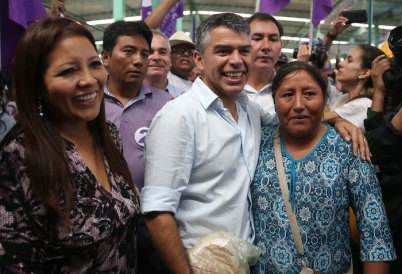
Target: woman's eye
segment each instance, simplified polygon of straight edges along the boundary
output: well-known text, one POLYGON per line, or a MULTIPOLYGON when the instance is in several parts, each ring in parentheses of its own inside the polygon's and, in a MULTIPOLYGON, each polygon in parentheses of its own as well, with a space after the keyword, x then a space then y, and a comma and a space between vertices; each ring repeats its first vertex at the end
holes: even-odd
POLYGON ((96 67, 101 66, 103 65, 101 61, 93 61, 91 64, 92 67, 96 67))
POLYGON ((70 69, 66 69, 62 71, 62 72, 58 75, 63 76, 74 73, 76 70, 73 68, 68 68, 70 69))

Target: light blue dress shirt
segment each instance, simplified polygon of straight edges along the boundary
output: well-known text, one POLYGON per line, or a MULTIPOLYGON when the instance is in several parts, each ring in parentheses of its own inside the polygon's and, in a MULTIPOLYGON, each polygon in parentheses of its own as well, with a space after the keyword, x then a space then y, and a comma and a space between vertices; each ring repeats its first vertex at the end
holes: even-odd
POLYGON ((193 82, 190 81, 186 79, 184 79, 170 72, 169 72, 167 76, 168 80, 170 84, 177 87, 181 89, 181 91, 188 91, 192 86, 193 82))
POLYGON ((165 90, 170 94, 173 96, 180 96, 184 91, 185 93, 185 91, 178 87, 173 85, 172 84, 168 82, 168 84, 165 90))
POLYGON ((261 124, 277 124, 277 118, 263 111, 259 105, 248 101, 247 95, 239 94, 236 103, 238 122, 233 119, 228 109, 224 108, 222 100, 206 86, 198 77, 190 90, 167 104, 154 118, 146 139, 144 160, 145 166, 145 185, 141 194, 141 213, 157 211, 174 213, 180 234, 185 248, 190 248, 202 237, 217 231, 227 231, 238 237, 252 242, 255 234, 251 210, 250 183, 253 178, 258 156, 261 137, 261 124))

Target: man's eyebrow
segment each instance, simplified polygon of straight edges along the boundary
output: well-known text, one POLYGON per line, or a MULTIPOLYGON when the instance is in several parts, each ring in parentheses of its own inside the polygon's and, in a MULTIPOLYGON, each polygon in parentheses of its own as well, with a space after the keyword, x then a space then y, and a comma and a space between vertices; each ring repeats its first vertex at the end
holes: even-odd
MULTIPOLYGON (((251 36, 263 36, 266 34, 259 32, 254 32, 256 33, 252 33, 251 36)), ((268 37, 278 37, 281 36, 277 33, 270 33, 269 32, 268 37)))

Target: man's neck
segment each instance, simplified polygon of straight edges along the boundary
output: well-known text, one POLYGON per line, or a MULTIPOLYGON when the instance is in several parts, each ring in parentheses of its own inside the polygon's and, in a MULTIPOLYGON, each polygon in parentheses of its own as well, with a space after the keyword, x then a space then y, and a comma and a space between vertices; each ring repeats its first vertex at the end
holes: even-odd
POLYGON ((123 105, 125 105, 132 99, 138 96, 140 91, 141 85, 137 85, 124 83, 118 83, 113 81, 109 79, 107 83, 107 87, 109 92, 115 96, 123 105))
POLYGON ((148 76, 144 78, 144 82, 148 85, 162 90, 165 90, 168 84, 167 76, 165 75, 161 76, 148 76))
POLYGON ((176 76, 184 80, 188 80, 189 75, 191 71, 187 72, 189 73, 185 72, 176 70, 171 70, 170 72, 176 76))
POLYGON ((265 86, 271 82, 274 74, 274 70, 272 70, 268 72, 266 71, 252 71, 250 74, 250 76, 247 82, 248 85, 252 87, 256 90, 259 91, 265 86))

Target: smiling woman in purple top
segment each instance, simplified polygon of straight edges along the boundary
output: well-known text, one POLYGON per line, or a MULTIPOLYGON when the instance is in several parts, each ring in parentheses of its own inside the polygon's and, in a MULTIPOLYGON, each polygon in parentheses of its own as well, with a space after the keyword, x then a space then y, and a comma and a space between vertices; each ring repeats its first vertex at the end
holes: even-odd
POLYGON ((59 18, 39 21, 29 28, 21 39, 17 48, 13 76, 13 92, 19 111, 16 125, 0 144, 0 273, 135 273, 136 263, 136 232, 139 221, 138 195, 126 163, 121 152, 121 142, 117 129, 105 120, 103 91, 107 78, 107 73, 98 55, 93 37, 86 28, 69 19, 59 18))

